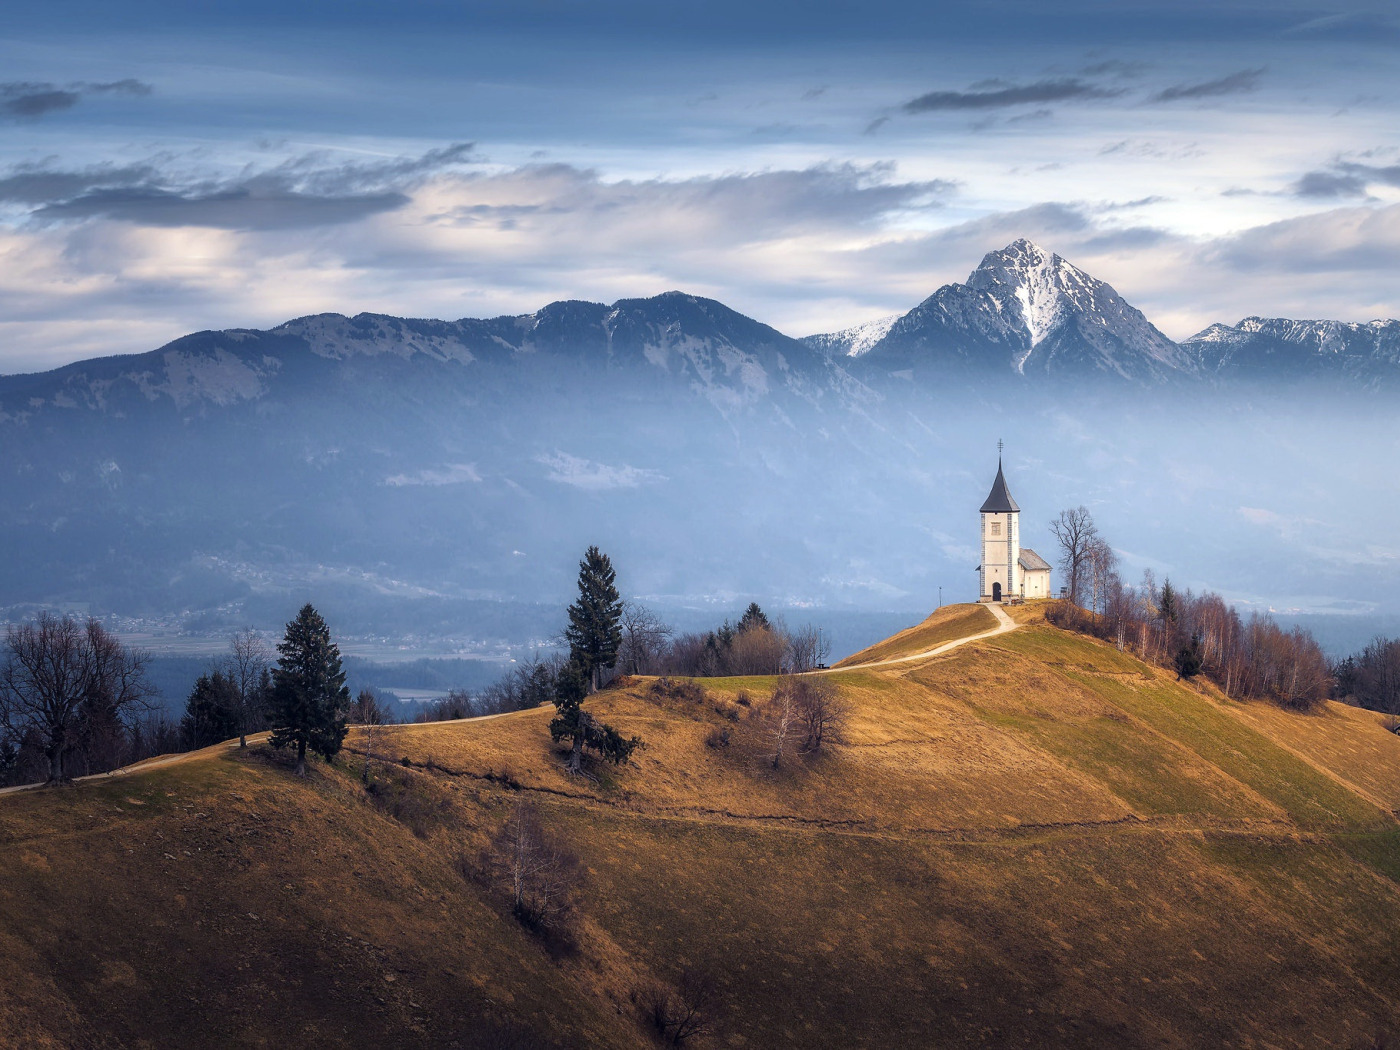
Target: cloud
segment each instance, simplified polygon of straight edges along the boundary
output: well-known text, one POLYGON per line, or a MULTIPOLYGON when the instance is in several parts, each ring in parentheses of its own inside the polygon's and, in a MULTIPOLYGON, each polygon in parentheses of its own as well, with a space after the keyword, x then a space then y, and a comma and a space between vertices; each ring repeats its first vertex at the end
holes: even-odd
POLYGON ((1365 179, 1355 175, 1324 171, 1314 171, 1303 174, 1293 185, 1292 192, 1298 197, 1327 198, 1365 196, 1367 191, 1365 179))
POLYGON ((39 220, 73 220, 100 216, 150 226, 203 226, 237 230, 293 229, 353 222, 377 213, 401 208, 410 198, 398 192, 344 196, 318 196, 271 187, 245 186, 206 194, 173 192, 152 188, 98 189, 69 201, 52 203, 33 212, 39 220))
POLYGON ((560 451, 554 453, 536 457, 538 462, 549 468, 548 480, 590 491, 601 491, 639 487, 644 484, 657 483, 668 479, 658 471, 627 466, 611 466, 571 455, 560 451))
POLYGON ((606 230, 609 241, 624 234, 638 250, 645 246, 689 251, 712 246, 730 247, 787 236, 814 236, 824 233, 879 227, 890 214, 941 208, 958 187, 952 180, 900 181, 891 165, 832 164, 807 168, 670 179, 604 181, 596 172, 562 164, 529 166, 502 173, 463 175, 437 184, 440 200, 457 202, 434 215, 436 221, 474 232, 506 232, 554 239, 560 252, 571 250, 575 230, 606 230))
POLYGON ((1133 78, 1141 76, 1149 67, 1146 63, 1134 61, 1112 60, 1105 60, 1085 66, 1079 70, 1081 75, 1093 77, 1098 76, 1116 76, 1122 78, 1133 78))
POLYGON ((118 94, 132 96, 144 96, 152 93, 151 86, 133 78, 105 83, 77 82, 61 86, 46 82, 0 82, 0 113, 14 117, 36 119, 51 113, 73 108, 86 95, 118 94))
POLYGON ((1210 81, 1188 84, 1178 84, 1170 86, 1151 96, 1149 101, 1159 103, 1212 98, 1250 92, 1256 88, 1258 79, 1266 71, 1262 68, 1239 71, 1210 81))
POLYGON ((1306 198, 1322 198, 1367 197, 1370 185, 1400 186, 1400 165, 1379 166, 1339 161, 1328 170, 1308 171, 1294 183, 1291 189, 1295 196, 1306 198))
POLYGON ((480 483, 482 478, 475 465, 470 463, 462 464, 448 464, 441 468, 421 470, 413 474, 398 474, 385 479, 384 484, 393 487, 422 486, 436 487, 467 483, 480 483))
POLYGON ((1393 16, 1369 12, 1356 12, 1317 17, 1283 30, 1284 35, 1369 43, 1380 41, 1393 42, 1400 40, 1400 20, 1393 16))
POLYGON ((199 179, 160 170, 155 162, 119 167, 107 165, 74 170, 58 170, 40 165, 16 165, 0 178, 0 201, 31 206, 31 215, 39 221, 62 222, 104 218, 157 227, 208 227, 243 231, 293 229, 348 223, 403 207, 410 199, 406 192, 426 177, 475 160, 473 144, 459 143, 416 156, 348 164, 323 150, 293 157, 269 169, 229 179, 199 179))
POLYGON ((1119 95, 1120 91, 1102 88, 1077 78, 1050 79, 1025 85, 993 86, 983 81, 983 90, 929 92, 903 103, 900 108, 904 113, 915 114, 937 111, 972 111, 1077 100, 1105 99, 1119 95))

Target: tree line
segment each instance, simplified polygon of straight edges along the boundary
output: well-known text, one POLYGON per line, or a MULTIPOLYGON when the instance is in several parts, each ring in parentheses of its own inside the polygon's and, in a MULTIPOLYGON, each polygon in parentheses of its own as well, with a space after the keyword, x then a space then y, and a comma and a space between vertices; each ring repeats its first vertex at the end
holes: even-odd
POLYGON ((673 675, 691 677, 719 677, 802 673, 825 665, 831 646, 818 627, 809 624, 790 629, 781 617, 770 619, 757 603, 752 601, 738 621, 732 625, 728 619, 714 630, 678 634, 641 604, 625 601, 620 612, 621 641, 618 668, 627 675, 673 675))
POLYGON ((153 707, 154 691, 146 680, 147 653, 125 645, 98 622, 43 612, 30 621, 7 626, 0 658, 0 778, 6 783, 59 783, 79 776, 107 772, 155 755, 197 748, 236 737, 244 748, 249 734, 269 729, 272 748, 293 750, 298 774, 304 774, 308 751, 329 758, 339 751, 349 717, 360 714, 372 695, 351 703, 339 652, 322 617, 308 603, 288 625, 275 659, 255 631, 235 635, 228 656, 197 681, 178 726, 153 707))
POLYGON ((1234 699, 1265 699, 1293 709, 1310 710, 1334 692, 1333 674, 1323 651, 1311 634, 1300 626, 1285 630, 1267 614, 1254 613, 1245 618, 1218 594, 1177 590, 1167 578, 1159 587, 1149 569, 1136 587, 1124 583, 1119 574, 1117 555, 1099 533, 1086 507, 1063 511, 1050 525, 1061 553, 1059 564, 1067 598, 1052 605, 1046 616, 1050 622, 1104 639, 1148 662, 1175 670, 1183 680, 1202 674, 1234 699))

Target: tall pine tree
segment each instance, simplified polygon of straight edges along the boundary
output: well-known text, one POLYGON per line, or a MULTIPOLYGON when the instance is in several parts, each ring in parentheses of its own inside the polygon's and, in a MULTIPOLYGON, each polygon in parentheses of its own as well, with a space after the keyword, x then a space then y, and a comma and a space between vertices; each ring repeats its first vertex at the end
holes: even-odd
POLYGON ((601 671, 615 666, 622 641, 620 621, 623 603, 615 586, 616 574, 608 557, 595 546, 590 546, 581 562, 578 580, 579 597, 568 609, 569 623, 565 630, 565 637, 570 646, 570 660, 584 673, 590 694, 599 688, 601 671))
POLYGON ((276 749, 295 745, 297 752, 296 774, 305 776, 305 759, 307 748, 329 760, 338 752, 346 734, 345 714, 351 704, 340 654, 323 619, 311 605, 307 603, 287 626, 284 639, 278 646, 278 665, 273 671, 273 684, 268 713, 272 731, 270 743, 276 749))
POLYGON ((767 630, 771 630, 771 625, 769 619, 756 602, 751 602, 744 613, 737 626, 737 633, 741 634, 753 629, 761 628, 767 630))
POLYGON ((600 722, 583 709, 584 701, 597 689, 601 670, 615 666, 622 641, 620 621, 623 604, 615 586, 616 575, 609 558, 592 545, 581 562, 578 580, 579 599, 568 608, 569 623, 564 634, 570 646, 570 661, 556 677, 554 701, 558 714, 550 723, 550 734, 555 741, 570 739, 572 745, 568 768, 571 773, 581 773, 584 748, 594 750, 613 763, 626 763, 633 751, 643 745, 638 737, 623 738, 613 727, 600 722))

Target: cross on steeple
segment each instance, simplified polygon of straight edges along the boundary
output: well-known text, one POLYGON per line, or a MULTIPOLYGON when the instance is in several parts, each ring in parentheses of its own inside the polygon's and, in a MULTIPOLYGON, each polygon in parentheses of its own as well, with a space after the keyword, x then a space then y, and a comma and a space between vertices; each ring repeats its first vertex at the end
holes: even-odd
POLYGON ((997 444, 999 457, 999 461, 1001 459, 1002 453, 1004 446, 1003 440, 999 439, 997 444))

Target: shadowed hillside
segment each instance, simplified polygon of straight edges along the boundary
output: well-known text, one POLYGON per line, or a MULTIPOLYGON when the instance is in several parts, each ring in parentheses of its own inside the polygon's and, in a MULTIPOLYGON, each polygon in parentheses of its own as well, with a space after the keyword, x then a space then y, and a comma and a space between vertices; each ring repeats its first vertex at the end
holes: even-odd
MULTIPOLYGON (((770 767, 760 711, 773 679, 706 680, 703 698, 669 683, 634 681, 589 702, 622 732, 647 741, 631 766, 570 780, 548 741, 549 710, 377 731, 374 797, 360 785, 366 735, 353 730, 344 760, 300 782, 264 751, 211 750, 149 773, 0 798, 0 1032, 8 1044, 65 1046, 283 1045, 654 1046, 635 991, 699 971, 714 979, 713 1029, 690 1046, 1362 1046, 1381 1033, 1400 1033, 1400 742, 1367 713, 1329 704, 1312 716, 1228 701, 1087 638, 1046 627, 1030 607, 1011 610, 1023 626, 932 658, 829 675, 852 706, 844 743, 770 767), (514 920, 500 897, 470 875, 474 860, 520 797, 533 799, 547 828, 577 851, 587 876, 575 949, 546 946, 514 920)), ((962 605, 851 659, 862 663, 917 652, 995 627, 985 610, 962 605)))

